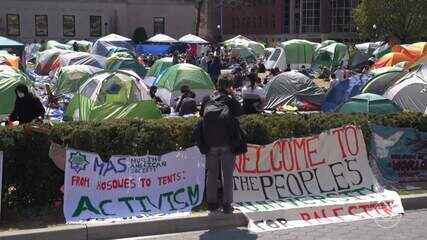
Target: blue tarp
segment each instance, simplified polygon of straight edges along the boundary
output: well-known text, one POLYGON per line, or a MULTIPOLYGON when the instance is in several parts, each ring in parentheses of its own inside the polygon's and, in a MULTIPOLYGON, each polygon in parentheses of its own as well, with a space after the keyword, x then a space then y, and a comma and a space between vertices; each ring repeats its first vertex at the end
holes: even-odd
POLYGON ((332 112, 336 110, 339 106, 345 103, 352 97, 361 94, 361 90, 364 85, 372 78, 372 75, 366 74, 357 74, 346 79, 338 83, 330 89, 323 104, 322 109, 325 112, 332 112))
POLYGON ((170 53, 171 45, 167 44, 168 45, 161 44, 163 45, 155 44, 140 44, 136 46, 136 51, 138 54, 138 55, 142 54, 161 55, 167 54, 170 53))

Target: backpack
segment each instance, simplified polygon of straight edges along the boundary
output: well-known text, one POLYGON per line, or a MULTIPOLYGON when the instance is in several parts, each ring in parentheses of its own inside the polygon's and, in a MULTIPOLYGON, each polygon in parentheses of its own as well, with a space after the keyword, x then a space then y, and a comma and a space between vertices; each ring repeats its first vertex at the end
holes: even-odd
POLYGON ((230 109, 226 102, 225 95, 221 95, 212 97, 211 96, 205 106, 203 116, 203 136, 207 145, 210 147, 226 146, 230 146, 230 131, 233 126, 232 121, 233 118, 231 114, 230 109))

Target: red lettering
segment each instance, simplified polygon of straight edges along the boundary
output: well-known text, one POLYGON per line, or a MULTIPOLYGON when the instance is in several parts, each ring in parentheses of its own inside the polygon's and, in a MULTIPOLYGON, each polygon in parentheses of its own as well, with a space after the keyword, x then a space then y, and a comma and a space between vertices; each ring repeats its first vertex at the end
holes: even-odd
MULTIPOLYGON (((256 172, 256 167, 255 165, 255 169, 251 170, 247 168, 247 163, 251 161, 251 159, 245 155, 243 156, 245 156, 243 160, 243 164, 242 171, 244 173, 250 173, 255 174, 256 172)), ((248 152, 250 152, 250 149, 253 148, 258 149, 259 146, 251 145, 253 146, 248 146, 248 152)), ((256 162, 257 164, 259 160, 257 158, 256 162)))
POLYGON ((307 213, 300 213, 300 217, 305 221, 309 221, 311 218, 309 214, 307 213))
POLYGON ((333 208, 332 211, 335 217, 340 217, 340 216, 339 212, 344 210, 343 209, 342 207, 339 208, 333 208))
MULTIPOLYGON (((305 159, 306 157, 306 148, 305 139, 301 139, 299 143, 297 138, 296 140, 293 140, 294 152, 294 160, 296 164, 296 168, 297 170, 301 170, 299 163, 298 154, 299 153, 301 153, 301 149, 305 159)), ((305 160, 306 164, 306 168, 309 168, 306 158, 305 160)))
POLYGON ((284 169, 289 172, 294 170, 293 150, 292 147, 291 142, 286 140, 284 140, 281 147, 282 149, 282 160, 284 169), (289 167, 287 167, 285 155, 285 153, 288 151, 285 151, 286 144, 288 146, 289 158, 287 159, 291 160, 289 162, 289 167))
MULTIPOLYGON (((272 148, 270 152, 270 160, 271 166, 273 171, 277 172, 282 170, 282 162, 279 161, 279 166, 275 165, 275 161, 277 157, 278 156, 273 153, 276 151, 277 151, 281 152, 282 150, 281 144, 282 145, 280 141, 276 141, 272 148)), ((283 157, 283 152, 282 155, 283 157)))
MULTIPOLYGON (((256 173, 270 173, 271 171, 271 167, 268 169, 261 170, 260 167, 261 164, 259 163, 263 163, 261 161, 261 148, 263 147, 259 146, 256 151, 256 173)), ((267 163, 266 161, 265 163, 267 163)))
POLYGON ((345 158, 347 157, 347 155, 344 148, 342 139, 341 132, 343 132, 343 129, 341 128, 339 128, 334 130, 331 132, 335 135, 337 135, 337 137, 340 147, 342 153, 342 157, 345 158))
POLYGON ((315 162, 315 161, 312 157, 313 154, 317 154, 317 149, 312 149, 311 146, 312 148, 314 144, 310 144, 312 141, 317 140, 318 140, 318 137, 315 137, 307 139, 306 144, 307 142, 307 155, 309 160, 310 166, 310 167, 314 167, 318 165, 324 164, 327 161, 324 159, 318 162, 315 162))
POLYGON ((359 144, 358 140, 357 129, 355 127, 351 126, 347 126, 345 130, 345 135, 347 147, 348 152, 353 156, 356 156, 359 152, 359 144), (350 148, 349 139, 349 130, 353 132, 353 134, 352 134, 354 138, 356 148, 354 154, 350 148))

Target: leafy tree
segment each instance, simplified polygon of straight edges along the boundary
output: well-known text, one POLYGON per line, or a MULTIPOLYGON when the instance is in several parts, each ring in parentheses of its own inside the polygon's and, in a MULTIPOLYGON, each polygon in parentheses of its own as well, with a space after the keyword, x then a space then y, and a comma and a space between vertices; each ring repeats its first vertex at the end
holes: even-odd
POLYGON ((133 38, 134 42, 138 43, 145 42, 147 39, 147 35, 146 31, 144 27, 140 27, 136 29, 135 30, 133 36, 133 38))
POLYGON ((427 38, 427 0, 361 0, 358 6, 354 11, 354 18, 361 38, 368 39, 378 39, 392 36, 397 38, 404 43, 412 40, 423 39, 427 38))

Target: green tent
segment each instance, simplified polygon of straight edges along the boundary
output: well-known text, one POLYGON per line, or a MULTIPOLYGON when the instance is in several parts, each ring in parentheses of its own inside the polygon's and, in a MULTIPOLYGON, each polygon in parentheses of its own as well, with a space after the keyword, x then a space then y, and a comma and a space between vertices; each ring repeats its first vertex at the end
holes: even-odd
POLYGON ((115 70, 131 70, 138 74, 140 77, 144 77, 146 73, 146 71, 145 67, 143 67, 133 55, 127 52, 116 52, 107 58, 106 65, 106 70, 114 71, 115 70))
POLYGON ((73 47, 69 45, 60 43, 56 41, 52 40, 48 40, 50 41, 46 41, 43 45, 42 43, 42 50, 56 49, 69 50, 73 50, 73 47))
POLYGON ((254 41, 246 37, 239 35, 238 36, 223 42, 223 43, 226 48, 232 49, 242 47, 248 48, 253 51, 254 54, 259 57, 264 55, 265 51, 265 47, 264 44, 254 41))
POLYGON ((328 44, 324 43, 323 46, 316 49, 315 53, 313 57, 313 67, 316 68, 320 68, 320 65, 321 66, 334 69, 340 66, 343 62, 348 62, 349 58, 349 53, 347 45, 346 45, 342 43, 338 43, 329 41, 328 44))
POLYGON ((256 59, 256 55, 253 50, 247 47, 243 46, 239 46, 232 48, 231 53, 232 56, 237 56, 247 61, 255 61, 256 59))
POLYGON ((204 97, 210 95, 215 87, 209 75, 202 69, 196 66, 189 64, 178 64, 169 68, 156 80, 155 84, 158 88, 158 96, 167 104, 171 105, 171 106, 175 103, 175 99, 180 96, 180 87, 183 85, 188 85, 192 91, 196 93, 196 101, 201 102, 204 97))
POLYGON ((174 65, 173 62, 173 58, 171 57, 166 57, 168 58, 163 58, 156 60, 149 70, 147 74, 147 76, 154 77, 159 77, 161 73, 163 73, 165 70, 174 65))
POLYGON ((154 102, 150 97, 148 89, 141 84, 142 80, 138 75, 131 71, 125 71, 120 70, 116 71, 104 71, 96 73, 85 82, 80 88, 78 92, 71 100, 64 114, 64 120, 69 121, 73 120, 78 121, 99 121, 124 118, 131 119, 154 119, 161 118, 161 113, 154 102))
POLYGON ((71 66, 66 66, 59 69, 55 74, 55 85, 54 90, 55 94, 73 93, 77 92, 79 88, 89 77, 98 72, 99 72, 103 69, 95 67, 86 65, 69 65, 71 66))
POLYGON ((90 52, 93 44, 92 42, 84 40, 70 40, 72 41, 68 41, 66 44, 73 47, 75 42, 77 45, 78 51, 83 52, 90 52))
POLYGON ((284 49, 286 58, 286 64, 311 64, 316 49, 319 45, 320 44, 316 43, 305 40, 293 39, 295 40, 291 40, 283 42, 279 45, 279 46, 284 49))
POLYGON ((33 85, 31 81, 24 73, 9 66, 5 65, 0 65, 0 115, 10 114, 13 110, 14 105, 16 97, 15 93, 15 89, 17 85, 22 84, 27 85, 31 91, 33 85))
POLYGON ((17 55, 20 55, 24 49, 25 45, 21 43, 11 39, 4 37, 0 36, 0 50, 5 49, 13 49, 16 51, 17 55))
POLYGON ((403 68, 393 67, 387 67, 380 69, 376 69, 376 70, 372 72, 374 74, 372 79, 368 81, 362 89, 362 93, 370 93, 374 94, 383 95, 386 91, 386 90, 392 86, 404 76, 406 75, 406 73, 403 68))
POLYGON ((384 114, 397 113, 402 111, 394 102, 379 95, 368 93, 362 94, 352 97, 350 101, 344 104, 337 110, 341 113, 367 113, 384 114))

